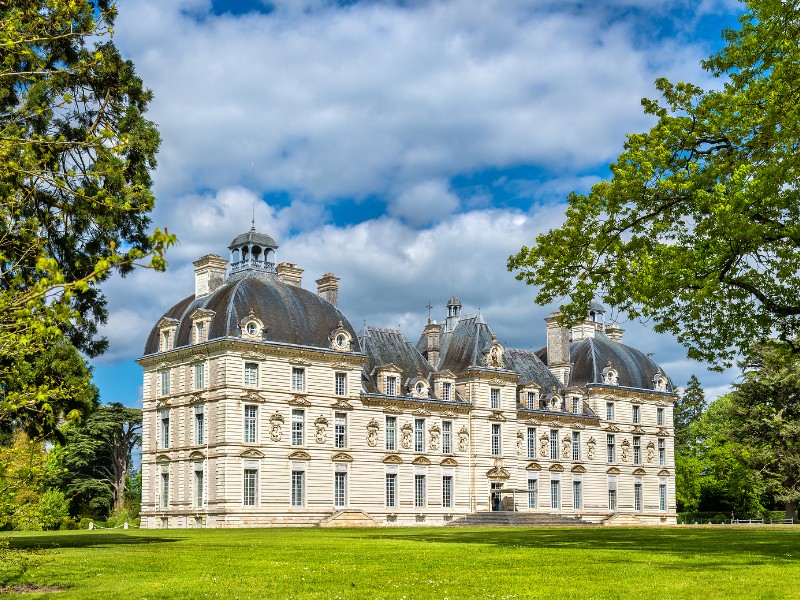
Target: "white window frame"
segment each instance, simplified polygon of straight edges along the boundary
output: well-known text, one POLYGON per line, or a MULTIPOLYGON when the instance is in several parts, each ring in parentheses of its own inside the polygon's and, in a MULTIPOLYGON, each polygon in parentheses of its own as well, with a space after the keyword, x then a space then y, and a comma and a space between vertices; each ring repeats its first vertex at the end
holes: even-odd
POLYGON ((195 464, 193 481, 194 489, 193 499, 195 507, 203 507, 205 504, 205 491, 204 489, 205 471, 202 463, 195 464))
POLYGON ((502 456, 502 432, 501 425, 497 423, 491 423, 491 450, 492 456, 502 456))
POLYGON ((527 408, 530 410, 534 410, 538 408, 538 394, 534 391, 527 391, 527 408))
POLYGON ((550 499, 550 508, 558 510, 561 508, 561 492, 560 479, 553 478, 550 482, 550 492, 551 490, 550 499))
POLYGON ((202 404, 194 407, 194 441, 195 445, 201 445, 205 444, 206 429, 205 424, 205 408, 202 404))
POLYGON ((611 422, 615 421, 615 402, 606 402, 606 420, 611 422))
POLYGON ((243 506, 258 506, 258 487, 259 469, 245 466, 243 470, 243 486, 242 490, 243 494, 242 499, 243 506))
POLYGON ((634 498, 634 506, 633 510, 636 512, 643 512, 643 484, 641 479, 634 479, 634 488, 633 492, 634 498))
POLYGON ((663 512, 667 512, 668 506, 667 485, 666 481, 659 481, 659 510, 663 512))
POLYGON ((451 382, 442 382, 442 400, 444 401, 451 402, 453 399, 452 389, 453 385, 451 382))
POLYGON ((617 479, 616 475, 608 475, 608 510, 613 513, 618 510, 617 484, 617 479))
POLYGON ((614 434, 607 434, 607 463, 616 463, 616 442, 614 434))
POLYGON ((658 438, 658 454, 659 466, 666 466, 666 438, 658 438))
POLYGON ((398 395, 398 377, 395 375, 386 375, 385 380, 385 387, 387 396, 394 396, 398 395))
POLYGON ((453 475, 442 475, 442 504, 443 508, 453 508, 454 504, 454 479, 453 475))
POLYGON ((386 416, 385 421, 386 430, 385 449, 388 451, 397 451, 397 416, 386 416))
POLYGON ((343 508, 347 506, 348 500, 348 474, 346 470, 342 471, 336 471, 334 474, 334 507, 339 508, 343 508))
POLYGON ((573 510, 582 510, 583 507, 582 480, 577 477, 573 479, 573 510))
POLYGON ((385 473, 385 506, 388 508, 397 508, 397 473, 385 473))
POLYGON ((206 340, 206 336, 205 332, 206 328, 206 321, 199 321, 195 323, 195 343, 200 343, 206 340))
POLYGON ((347 373, 343 372, 335 372, 335 395, 340 396, 347 396, 347 373))
POLYGON ((442 420, 442 454, 453 454, 453 422, 449 420, 442 420))
POLYGON ((301 409, 292 409, 291 440, 291 446, 303 446, 305 442, 305 410, 301 409))
POLYGON ((632 407, 632 420, 633 424, 641 424, 641 406, 634 404, 632 407))
POLYGON ((550 432, 550 456, 551 460, 556 461, 559 459, 559 430, 553 429, 550 432))
POLYGON ((537 446, 536 427, 527 427, 527 458, 536 458, 537 452, 537 446))
POLYGON ((572 433, 571 445, 572 453, 572 461, 581 461, 580 446, 580 432, 574 430, 572 433))
POLYGON ((305 470, 292 470, 291 475, 291 505, 294 507, 302 507, 305 503, 305 470))
POLYGON ((423 508, 427 506, 427 480, 426 482, 427 474, 415 473, 414 478, 414 508, 423 508))
POLYGON ((423 418, 419 418, 414 420, 414 452, 425 452, 425 430, 426 420, 423 418))
POLYGON ((528 499, 528 509, 534 509, 538 508, 538 477, 534 476, 529 476, 527 481, 528 499))
POLYGON ((293 366, 291 372, 291 390, 294 392, 306 392, 306 369, 302 367, 293 366))
POLYGON ((334 444, 335 448, 347 448, 348 441, 347 428, 348 415, 344 412, 336 412, 334 415, 334 444))
POLYGON ((171 391, 171 374, 170 369, 165 369, 160 371, 160 396, 166 396, 170 395, 171 391))
POLYGON ((200 362, 193 365, 193 390, 201 390, 205 388, 205 363, 200 362))
POLYGON ((245 404, 243 408, 243 443, 258 443, 258 406, 251 404, 245 404))
POLYGON ((661 407, 657 407, 657 426, 661 427, 665 426, 665 408, 661 407))
POLYGON ((170 448, 170 423, 171 417, 169 409, 161 410, 159 414, 160 420, 160 448, 165 449, 170 448))
POLYGON ((169 472, 165 470, 161 472, 161 481, 160 504, 160 508, 169 508, 170 481, 170 476, 169 472))
POLYGON ((259 383, 259 363, 249 361, 244 363, 243 368, 243 383, 244 387, 249 387, 251 388, 258 387, 259 383))
POLYGON ((632 444, 633 462, 634 465, 642 465, 641 456, 641 436, 633 436, 632 444))
POLYGON ((490 388, 490 404, 492 409, 501 409, 501 389, 493 387, 494 388, 490 388))
POLYGON ((572 411, 575 415, 580 413, 581 405, 581 400, 580 396, 572 396, 572 411))

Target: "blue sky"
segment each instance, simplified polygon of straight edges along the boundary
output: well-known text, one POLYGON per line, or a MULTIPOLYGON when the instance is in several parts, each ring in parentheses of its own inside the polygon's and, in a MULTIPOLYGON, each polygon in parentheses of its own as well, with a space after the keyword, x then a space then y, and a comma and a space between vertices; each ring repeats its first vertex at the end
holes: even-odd
MULTIPOLYGON (((560 224, 569 191, 585 192, 608 173, 608 164, 620 153, 625 135, 649 126, 640 106, 641 97, 657 97, 653 82, 660 75, 709 87, 722 85, 700 69, 699 62, 721 46, 721 29, 735 26, 741 5, 732 0, 607 0, 599 3, 564 0, 402 0, 388 1, 126 0, 120 4, 114 41, 155 95, 148 116, 157 123, 163 139, 154 186, 158 202, 152 222, 176 233, 182 243, 169 254, 170 268, 165 274, 142 271, 107 282, 110 318, 104 333, 112 343, 107 354, 92 362, 103 402, 140 403, 141 372, 134 360, 141 354, 148 331, 168 307, 193 292, 192 261, 209 252, 225 256, 230 239, 249 228, 254 205, 257 227, 277 238, 279 259, 303 267, 305 287, 313 289, 313 280, 330 271, 341 277, 340 306, 357 329, 364 323, 398 328, 416 342, 430 301, 439 318, 454 287, 467 312, 481 311, 502 342, 512 346, 540 348, 544 343, 544 317, 557 307, 536 307, 533 292, 505 270, 506 258, 543 231, 560 224)), ((690 361, 672 337, 653 334, 647 324, 621 321, 627 340, 654 357, 679 386, 696 372, 712 398, 725 390, 737 372, 710 373, 707 366, 690 361)))

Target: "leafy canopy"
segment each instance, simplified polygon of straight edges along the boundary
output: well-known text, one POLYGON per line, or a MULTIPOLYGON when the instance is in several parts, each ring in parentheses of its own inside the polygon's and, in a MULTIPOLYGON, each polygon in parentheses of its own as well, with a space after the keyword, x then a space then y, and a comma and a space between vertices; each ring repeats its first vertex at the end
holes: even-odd
POLYGON ((595 184, 588 196, 571 193, 564 225, 537 237, 535 245, 509 258, 508 269, 518 271, 517 279, 539 287, 535 301, 543 305, 564 299, 564 322, 574 323, 584 318, 590 303, 597 295, 632 318, 652 319, 655 331, 672 333, 686 346, 692 358, 729 364, 753 340, 778 335, 788 343, 800 334, 800 114, 800 6, 797 0, 747 0, 748 11, 741 18, 741 29, 724 31, 726 47, 703 63, 704 68, 725 82, 721 90, 705 91, 692 84, 656 80, 661 100, 643 100, 644 111, 658 120, 649 132, 628 135, 622 155, 611 165, 612 179, 595 184))

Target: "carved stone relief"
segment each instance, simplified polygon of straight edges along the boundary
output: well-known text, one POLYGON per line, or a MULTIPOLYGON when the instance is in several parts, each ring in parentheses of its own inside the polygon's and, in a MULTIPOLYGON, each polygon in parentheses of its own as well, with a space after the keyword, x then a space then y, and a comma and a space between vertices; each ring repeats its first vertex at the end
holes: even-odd
POLYGON ((458 432, 459 439, 458 446, 460 452, 466 452, 468 448, 468 443, 469 433, 466 426, 462 426, 458 432))
POLYGON ((314 421, 315 429, 315 441, 319 444, 325 443, 326 439, 326 432, 328 424, 328 420, 324 416, 320 416, 314 421))
POLYGON ((433 424, 429 429, 429 447, 431 451, 437 451, 439 447, 440 442, 441 432, 440 428, 437 424, 433 424))
POLYGON ((284 423, 284 419, 282 415, 276 411, 270 418, 270 423, 271 427, 270 436, 271 440, 275 442, 280 442, 282 435, 282 424, 284 423))
POLYGON ((540 437, 540 454, 543 458, 547 458, 549 455, 549 436, 547 433, 543 433, 540 437))
POLYGON ((521 456, 523 452, 524 442, 524 434, 522 430, 518 430, 516 436, 516 452, 518 456, 521 456))
POLYGON ((378 442, 378 437, 379 425, 377 421, 373 418, 366 426, 367 430, 367 442, 368 446, 373 447, 377 446, 378 442))
POLYGON ((630 450, 630 443, 626 438, 621 444, 621 459, 623 462, 627 462, 630 450))
POLYGON ((571 442, 569 437, 564 437, 562 440, 562 446, 561 455, 562 459, 568 459, 570 456, 570 446, 571 442))
POLYGON ((596 443, 594 437, 590 437, 587 443, 587 459, 592 460, 594 459, 596 443))
POLYGON ((646 447, 646 459, 648 463, 652 463, 655 459, 655 445, 653 441, 649 441, 646 447))
POLYGON ((410 422, 407 422, 401 426, 401 444, 402 448, 406 449, 410 449, 412 445, 412 441, 413 427, 410 422))

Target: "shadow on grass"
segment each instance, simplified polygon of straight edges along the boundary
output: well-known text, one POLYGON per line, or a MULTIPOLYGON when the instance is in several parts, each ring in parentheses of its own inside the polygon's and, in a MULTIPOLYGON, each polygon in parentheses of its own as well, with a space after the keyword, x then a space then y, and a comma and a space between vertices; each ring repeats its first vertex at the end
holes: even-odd
POLYGON ((742 529, 720 528, 676 529, 614 528, 599 527, 595 528, 533 529, 477 529, 446 528, 421 532, 409 531, 398 534, 375 532, 377 537, 433 543, 478 544, 506 547, 597 550, 605 552, 614 550, 644 552, 656 556, 660 554, 682 555, 688 558, 705 555, 723 558, 746 557, 748 561, 763 559, 797 562, 800 558, 800 529, 742 529))
POLYGON ((165 537, 141 536, 119 533, 87 532, 67 535, 55 533, 51 535, 17 536, 8 538, 10 548, 21 549, 85 548, 94 547, 106 547, 120 545, 129 545, 152 544, 184 541, 186 537, 165 537))

